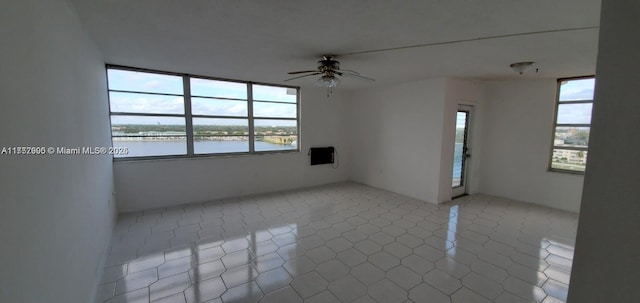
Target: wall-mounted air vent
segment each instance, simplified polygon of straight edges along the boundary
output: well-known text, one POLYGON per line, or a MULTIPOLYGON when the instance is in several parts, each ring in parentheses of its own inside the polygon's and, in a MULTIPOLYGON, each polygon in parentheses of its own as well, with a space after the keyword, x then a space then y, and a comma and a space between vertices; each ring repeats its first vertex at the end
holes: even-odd
POLYGON ((333 164, 335 160, 335 151, 334 147, 330 146, 331 147, 318 147, 310 148, 309 152, 310 160, 310 164, 312 165, 333 164))

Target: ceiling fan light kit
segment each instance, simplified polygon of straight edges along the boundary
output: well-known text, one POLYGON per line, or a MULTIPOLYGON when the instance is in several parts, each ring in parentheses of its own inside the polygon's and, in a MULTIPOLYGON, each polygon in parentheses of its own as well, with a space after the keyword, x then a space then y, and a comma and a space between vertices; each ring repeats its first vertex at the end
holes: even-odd
POLYGON ((510 65, 511 68, 517 73, 521 75, 532 66, 533 66, 535 62, 528 61, 526 62, 519 62, 511 64, 510 65))
POLYGON ((338 86, 339 83, 340 85, 341 80, 335 77, 336 76, 331 76, 323 75, 316 81, 316 85, 317 85, 321 87, 332 88, 338 86))
POLYGON ((319 75, 321 77, 315 81, 316 85, 327 88, 327 97, 332 93, 331 89, 338 86, 341 82, 338 76, 345 76, 372 82, 374 79, 362 76, 357 72, 350 70, 340 70, 340 61, 337 61, 333 55, 323 55, 323 58, 317 62, 317 70, 308 70, 289 72, 290 75, 301 74, 305 74, 284 80, 285 82, 305 77, 319 75))

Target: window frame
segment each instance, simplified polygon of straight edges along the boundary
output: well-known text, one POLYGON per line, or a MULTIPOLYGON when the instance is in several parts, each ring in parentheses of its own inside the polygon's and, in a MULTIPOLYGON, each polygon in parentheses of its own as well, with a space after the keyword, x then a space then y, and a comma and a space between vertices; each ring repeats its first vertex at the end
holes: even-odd
MULTIPOLYGON (((300 117, 301 99, 301 88, 296 86, 230 79, 149 69, 112 64, 105 64, 105 72, 107 76, 107 92, 110 130, 112 145, 114 136, 111 119, 114 116, 165 117, 183 118, 185 122, 186 154, 176 155, 160 155, 124 157, 113 157, 113 161, 132 161, 143 160, 176 159, 241 156, 288 153, 299 153, 301 149, 300 117), (193 120, 199 118, 234 119, 246 119, 248 126, 248 152, 195 153, 194 148, 194 127, 193 120), (192 98, 201 98, 224 99, 234 101, 240 101, 239 99, 219 97, 192 96, 191 91, 191 79, 197 79, 230 82, 244 84, 247 90, 247 116, 235 116, 192 114, 192 98), (110 88, 108 74, 109 70, 118 70, 149 73, 162 75, 177 76, 182 78, 183 91, 182 95, 166 93, 151 93, 136 91, 119 90, 110 88), (114 112, 111 109, 111 92, 118 92, 183 97, 184 103, 184 114, 148 113, 114 112), (253 114, 253 102, 265 102, 264 100, 253 100, 253 85, 287 88, 296 90, 296 118, 288 118, 260 117, 253 114), (297 142, 296 149, 255 151, 255 133, 254 120, 288 120, 295 121, 297 142)), ((276 101, 266 101, 276 103, 285 103, 276 101)), ((295 104, 291 101, 286 104, 295 104)))
POLYGON ((589 79, 596 79, 595 75, 589 75, 583 76, 561 78, 557 78, 556 91, 556 95, 554 109, 553 121, 551 133, 551 140, 548 166, 547 170, 551 172, 555 172, 579 175, 584 175, 585 171, 572 170, 568 169, 554 168, 553 165, 554 150, 557 149, 571 150, 584 151, 588 152, 588 143, 586 147, 564 146, 559 146, 555 145, 556 131, 557 127, 589 127, 589 134, 591 130, 591 124, 592 112, 590 116, 590 123, 586 124, 580 124, 558 123, 558 117, 559 109, 561 104, 591 104, 593 107, 595 96, 595 83, 594 86, 594 96, 589 100, 580 100, 560 101, 560 96, 561 84, 563 81, 567 81, 589 79))

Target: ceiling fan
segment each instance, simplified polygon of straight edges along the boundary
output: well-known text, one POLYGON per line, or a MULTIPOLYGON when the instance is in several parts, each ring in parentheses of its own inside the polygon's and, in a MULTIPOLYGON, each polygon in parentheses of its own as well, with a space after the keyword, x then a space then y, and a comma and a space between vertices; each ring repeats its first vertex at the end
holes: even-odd
POLYGON ((326 87, 330 90, 331 88, 335 87, 342 81, 337 77, 341 76, 350 77, 371 82, 375 81, 374 79, 366 77, 355 71, 351 70, 346 70, 340 69, 340 62, 336 60, 333 55, 323 55, 322 60, 318 60, 317 69, 313 70, 306 70, 289 72, 290 75, 303 74, 305 75, 298 76, 284 80, 285 82, 305 77, 320 75, 320 76, 316 82, 317 86, 326 87))

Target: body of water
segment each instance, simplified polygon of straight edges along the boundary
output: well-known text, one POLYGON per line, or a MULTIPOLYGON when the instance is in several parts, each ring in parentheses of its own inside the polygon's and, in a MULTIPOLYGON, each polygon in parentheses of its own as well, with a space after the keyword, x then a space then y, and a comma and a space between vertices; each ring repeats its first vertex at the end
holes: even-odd
MULTIPOLYGON (((128 149, 128 154, 124 155, 115 155, 116 158, 127 157, 159 156, 170 155, 186 155, 186 140, 174 141, 113 141, 113 147, 120 147, 128 149)), ((194 144, 194 154, 222 153, 249 152, 249 141, 196 141, 194 144)), ((297 148, 295 145, 286 145, 274 144, 261 141, 255 141, 255 151, 293 150, 297 148)))

